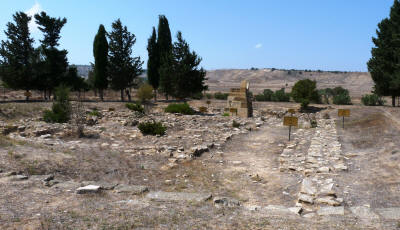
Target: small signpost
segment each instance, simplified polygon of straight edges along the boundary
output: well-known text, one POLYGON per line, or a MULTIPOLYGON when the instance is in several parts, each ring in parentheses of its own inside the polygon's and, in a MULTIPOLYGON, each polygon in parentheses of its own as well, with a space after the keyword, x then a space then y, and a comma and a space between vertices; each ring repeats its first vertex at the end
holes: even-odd
POLYGON ((284 126, 289 126, 289 140, 290 142, 291 131, 291 127, 294 126, 298 126, 298 119, 297 117, 289 116, 291 117, 288 116, 284 117, 284 121, 283 122, 284 126))
POLYGON ((345 117, 350 117, 350 110, 348 109, 338 109, 338 116, 343 118, 342 126, 344 130, 344 121, 345 117))

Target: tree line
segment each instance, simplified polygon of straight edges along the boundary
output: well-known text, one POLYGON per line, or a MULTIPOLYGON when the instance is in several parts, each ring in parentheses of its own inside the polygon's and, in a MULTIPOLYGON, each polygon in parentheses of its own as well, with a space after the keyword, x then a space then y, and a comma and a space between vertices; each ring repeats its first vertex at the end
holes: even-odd
MULTIPOLYGON (((92 89, 98 92, 100 100, 104 101, 104 90, 111 89, 120 91, 121 101, 125 100, 126 95, 131 102, 131 90, 138 87, 140 81, 139 77, 144 71, 142 67, 143 63, 140 57, 133 55, 133 47, 136 42, 136 36, 118 19, 112 23, 110 32, 106 31, 104 25, 100 25, 93 42, 93 49, 94 63, 92 63, 92 69, 87 80, 78 76, 76 67, 69 65, 67 57, 68 51, 59 47, 60 34, 63 27, 67 22, 67 18, 59 18, 51 17, 44 12, 37 14, 32 18, 23 12, 16 12, 13 16, 13 22, 8 22, 5 32, 7 39, 1 42, 0 51, 0 79, 7 88, 26 91, 26 99, 29 100, 30 90, 39 90, 43 92, 45 100, 50 99, 55 88, 61 85, 69 88, 74 91, 79 91, 92 89), (43 35, 39 47, 34 47, 34 40, 31 36, 28 24, 34 19, 43 35)), ((154 89, 155 100, 158 92, 164 94, 167 100, 169 96, 181 99, 185 99, 206 90, 205 79, 206 71, 199 67, 202 60, 194 51, 190 50, 189 44, 184 40, 180 31, 176 34, 177 41, 173 43, 168 21, 164 15, 160 15, 158 29, 153 28, 147 47, 149 57, 147 65, 148 82, 154 89)))

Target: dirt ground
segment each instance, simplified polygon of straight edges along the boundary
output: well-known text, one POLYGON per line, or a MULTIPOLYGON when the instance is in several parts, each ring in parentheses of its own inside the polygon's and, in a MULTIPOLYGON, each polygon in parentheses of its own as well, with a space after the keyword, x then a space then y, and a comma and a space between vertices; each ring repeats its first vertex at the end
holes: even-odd
MULTIPOLYGON (((343 197, 344 215, 314 216, 310 218, 281 210, 296 206, 297 197, 304 175, 294 172, 280 172, 279 156, 286 147, 294 142, 288 142, 288 127, 282 126, 282 115, 290 108, 298 108, 296 103, 255 103, 256 119, 266 119, 261 127, 234 136, 220 146, 212 148, 200 156, 181 161, 168 168, 162 167, 171 163, 172 157, 161 154, 136 154, 99 146, 102 142, 111 141, 113 137, 98 140, 71 138, 63 141, 80 141, 77 148, 68 148, 62 145, 51 145, 30 141, 23 141, 0 134, 0 229, 400 229, 400 218, 385 219, 381 216, 373 221, 361 219, 350 212, 351 207, 367 206, 372 209, 400 208, 400 124, 399 108, 379 107, 345 106, 351 110, 351 117, 346 118, 344 130, 335 106, 326 106, 317 114, 327 113, 336 120, 336 128, 342 152, 346 160, 347 170, 328 174, 336 180, 337 197, 343 197), (122 184, 146 186, 150 192, 157 191, 184 193, 211 193, 213 198, 201 202, 157 200, 149 199, 146 193, 135 195, 106 190, 91 194, 77 194, 76 189, 82 185, 101 183, 106 184, 122 184), (214 197, 224 197, 241 205, 218 206, 214 203, 214 197), (53 175, 58 184, 46 187, 42 181, 49 175, 53 175), (8 172, 30 176, 25 180, 9 180, 8 172), (261 116, 261 111, 268 112, 261 116)), ((32 117, 39 116, 44 108, 50 107, 49 103, 0 104, 1 112, 14 107, 14 112, 0 114, 1 121, 9 124, 25 118, 27 127, 32 117)), ((293 128, 292 138, 301 143, 297 150, 307 152, 315 130, 311 128, 293 128), (306 130, 304 135, 297 134, 306 130)), ((112 107, 118 110, 125 110, 123 103, 90 103, 87 107, 96 106, 103 110, 112 107)), ((147 140, 149 145, 162 145, 162 142, 150 143, 154 139, 142 139, 130 145, 143 145, 147 140)), ((225 103, 221 101, 213 101, 213 107, 222 109, 225 103)), ((191 105, 196 108, 201 105, 205 105, 205 101, 191 101, 191 105)), ((109 130, 119 123, 109 123, 109 130)), ((136 128, 122 128, 130 133, 136 128)), ((216 112, 215 116, 221 117, 222 113, 216 112)), ((198 123, 200 128, 208 123, 198 123)), ((235 128, 230 127, 229 132, 235 128)))

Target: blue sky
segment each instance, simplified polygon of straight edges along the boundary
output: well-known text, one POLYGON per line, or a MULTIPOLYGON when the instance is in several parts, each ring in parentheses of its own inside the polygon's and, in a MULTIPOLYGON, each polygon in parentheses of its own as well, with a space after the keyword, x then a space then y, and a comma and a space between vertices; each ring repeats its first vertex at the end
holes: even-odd
MULTIPOLYGON (((203 58, 202 66, 208 69, 235 68, 247 68, 254 67, 263 68, 310 69, 360 71, 367 71, 366 63, 370 57, 370 51, 372 46, 371 37, 375 35, 377 24, 388 15, 394 0, 224 0, 95 0, 1 0, 0 17, 0 40, 5 39, 4 31, 7 23, 12 20, 12 16, 16 11, 33 12, 44 10, 51 16, 66 17, 68 21, 62 31, 61 47, 69 51, 68 57, 71 64, 87 64, 93 61, 92 50, 92 43, 99 25, 103 23, 108 31, 112 22, 118 18, 137 36, 137 42, 134 47, 134 54, 141 56, 143 60, 147 61, 147 40, 151 33, 152 26, 158 26, 158 15, 163 14, 167 16, 173 37, 179 29, 193 49, 203 58)), ((37 41, 42 37, 32 24, 33 36, 37 41)))

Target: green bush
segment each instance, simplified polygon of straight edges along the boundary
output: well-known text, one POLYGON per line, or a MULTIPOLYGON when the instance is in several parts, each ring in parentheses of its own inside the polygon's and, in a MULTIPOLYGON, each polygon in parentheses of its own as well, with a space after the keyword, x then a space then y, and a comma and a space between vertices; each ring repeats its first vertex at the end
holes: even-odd
POLYGON ((283 87, 282 89, 275 91, 271 98, 272 101, 279 102, 289 102, 290 100, 290 95, 289 93, 285 93, 285 89, 283 87))
POLYGON ((101 113, 97 110, 94 110, 90 112, 89 111, 88 115, 91 116, 101 117, 101 113))
POLYGON ((212 94, 208 93, 205 94, 205 95, 207 99, 211 99, 212 98, 212 94))
POLYGON ((225 112, 226 113, 223 113, 224 118, 225 117, 229 117, 230 116, 229 113, 225 112))
POLYGON ((66 86, 61 86, 56 88, 55 93, 55 101, 52 106, 52 110, 48 110, 44 111, 43 117, 44 121, 51 123, 64 123, 69 121, 71 112, 71 106, 69 100, 69 90, 66 86))
POLYGON ((316 81, 313 81, 309 79, 303 79, 305 80, 300 80, 296 82, 292 89, 291 95, 294 101, 301 104, 302 109, 306 109, 308 106, 309 102, 319 103, 319 96, 318 92, 316 88, 316 81))
POLYGON ((157 122, 153 121, 151 122, 140 123, 138 126, 139 129, 143 135, 164 135, 166 131, 167 127, 163 126, 161 122, 157 122))
POLYGON ((307 109, 307 108, 309 104, 309 100, 307 99, 303 99, 301 103, 301 108, 302 110, 307 109))
POLYGON ((214 94, 214 98, 220 100, 227 100, 227 99, 229 95, 229 93, 225 93, 217 92, 214 94))
POLYGON ((134 103, 136 104, 131 103, 127 103, 125 104, 126 108, 128 108, 130 110, 135 111, 140 113, 144 113, 144 107, 139 103, 134 103))
POLYGON ((384 100, 382 98, 375 94, 372 94, 368 95, 364 95, 361 100, 362 104, 366 106, 380 106, 384 105, 384 100))
POLYGON ((349 92, 341 92, 343 93, 334 96, 333 99, 333 104, 338 105, 350 105, 351 103, 351 99, 348 93, 349 92))
POLYGON ((194 110, 186 103, 180 104, 172 103, 174 104, 170 104, 165 108, 165 112, 170 113, 178 113, 186 115, 192 115, 194 114, 194 110))
POLYGON ((200 92, 194 94, 190 97, 193 99, 200 100, 205 96, 200 92))

